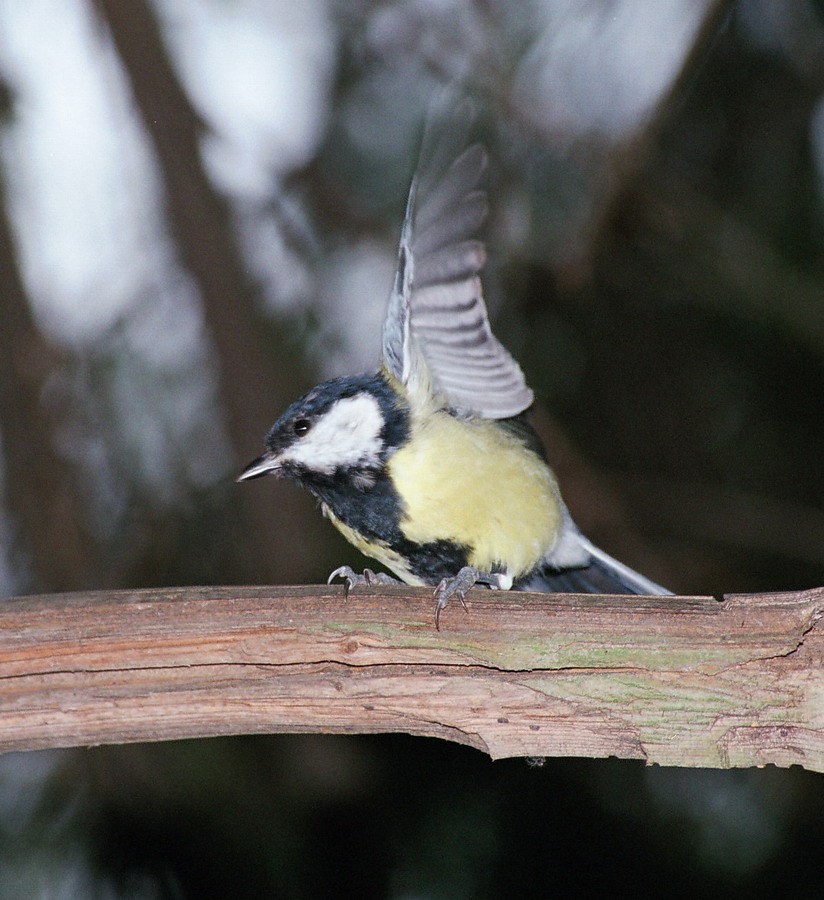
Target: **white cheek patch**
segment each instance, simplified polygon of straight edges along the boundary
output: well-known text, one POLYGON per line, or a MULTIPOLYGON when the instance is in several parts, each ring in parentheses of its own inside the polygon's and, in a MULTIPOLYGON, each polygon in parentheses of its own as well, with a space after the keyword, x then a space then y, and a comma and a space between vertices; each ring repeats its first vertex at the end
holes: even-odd
POLYGON ((317 472, 332 474, 336 469, 367 465, 378 465, 382 448, 380 435, 384 422, 378 402, 371 394, 359 394, 335 402, 314 424, 310 431, 280 455, 283 462, 293 462, 317 472))

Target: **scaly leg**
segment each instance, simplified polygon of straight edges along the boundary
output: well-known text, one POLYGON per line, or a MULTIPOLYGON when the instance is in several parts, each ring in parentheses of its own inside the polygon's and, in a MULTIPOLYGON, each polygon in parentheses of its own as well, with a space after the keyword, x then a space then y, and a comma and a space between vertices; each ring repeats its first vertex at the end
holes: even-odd
POLYGON ((452 597, 457 597, 466 610, 465 596, 469 589, 476 584, 483 584, 494 590, 508 590, 512 584, 512 577, 503 573, 489 573, 470 566, 465 566, 459 570, 456 576, 442 579, 434 591, 434 595, 437 599, 435 614, 435 621, 436 629, 439 630, 439 619, 441 611, 452 597))

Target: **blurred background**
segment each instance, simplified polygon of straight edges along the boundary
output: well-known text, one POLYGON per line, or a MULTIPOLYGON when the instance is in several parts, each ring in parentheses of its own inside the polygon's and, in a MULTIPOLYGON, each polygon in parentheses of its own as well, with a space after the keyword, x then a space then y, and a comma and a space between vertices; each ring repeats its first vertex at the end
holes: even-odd
MULTIPOLYGON (((232 481, 284 406, 322 378, 374 368, 405 200, 426 109, 439 86, 459 78, 483 104, 482 129, 491 157, 486 294, 497 333, 519 359, 540 399, 535 416, 576 521, 605 549, 681 594, 800 589, 824 584, 824 4, 819 0, 406 0, 0 0, 0 592, 4 594, 164 585, 317 582, 341 562, 364 565, 296 487, 269 479, 240 487, 232 481)), ((618 760, 501 761, 443 742, 399 735, 254 737, 0 756, 0 898, 320 897, 689 896, 724 891, 727 897, 821 897, 824 780, 803 770, 670 771, 618 760)))

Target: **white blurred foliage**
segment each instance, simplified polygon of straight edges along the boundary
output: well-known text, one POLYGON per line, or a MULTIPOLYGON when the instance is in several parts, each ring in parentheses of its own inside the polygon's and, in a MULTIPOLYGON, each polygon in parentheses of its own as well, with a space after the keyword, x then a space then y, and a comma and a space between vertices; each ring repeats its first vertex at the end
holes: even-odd
POLYGON ((91 381, 55 386, 61 403, 77 404, 66 409, 58 442, 62 454, 75 462, 85 485, 92 524, 105 535, 128 510, 128 488, 118 471, 129 469, 131 481, 149 486, 160 504, 177 502, 191 484, 211 483, 224 474, 230 460, 214 403, 215 380, 205 352, 203 316, 193 287, 169 250, 163 213, 160 181, 151 149, 132 105, 129 88, 117 56, 85 0, 33 0, 25 4, 0 0, 0 65, 15 95, 14 117, 0 144, 22 273, 38 319, 53 340, 73 346, 79 358, 92 360, 114 354, 118 357, 107 388, 117 401, 103 417, 89 398, 96 391, 91 381), (183 460, 182 470, 169 464, 175 455, 183 460), (178 453, 187 444, 192 452, 178 453))
MULTIPOLYGON (((134 112, 118 59, 92 18, 89 3, 0 0, 0 64, 14 87, 19 104, 14 129, 1 146, 10 175, 10 193, 26 280, 42 321, 59 339, 88 344, 161 296, 175 299, 163 305, 172 317, 164 328, 156 313, 138 315, 150 330, 142 340, 134 322, 128 328, 130 340, 151 366, 161 367, 202 356, 203 323, 193 290, 168 254, 158 176, 151 151, 134 112)), ((357 324, 342 341, 358 352, 370 321, 380 316, 390 284, 364 282, 372 249, 356 247, 348 263, 342 255, 320 279, 307 266, 306 248, 283 239, 289 228, 268 205, 276 179, 309 160, 325 126, 327 90, 334 66, 334 30, 326 0, 234 0, 153 0, 181 79, 207 126, 202 150, 213 178, 233 201, 242 249, 272 309, 318 304, 329 323, 357 324), (341 282, 337 297, 329 288, 334 281, 341 282)), ((593 129, 612 141, 626 137, 654 104, 678 69, 708 2, 665 0, 651 5, 637 0, 549 0, 526 6, 535 26, 529 51, 518 67, 523 107, 564 139, 593 129)), ((432 58, 446 53, 442 39, 446 22, 460 22, 460 46, 452 46, 444 72, 464 70, 481 50, 490 23, 471 5, 449 0, 419 0, 404 6, 379 8, 366 21, 366 42, 393 62, 404 53, 432 58)), ((394 105, 410 119, 417 108, 408 74, 394 84, 394 105)), ((381 133, 362 125, 355 139, 380 146, 381 133)), ((311 224, 297 222, 311 240, 311 224)))
MULTIPOLYGON (((150 147, 135 114, 119 60, 91 14, 87 0, 32 0, 24 4, 11 0, 0 0, 0 66, 16 94, 15 124, 0 144, 8 174, 10 199, 27 285, 44 325, 60 340, 93 341, 146 296, 176 292, 181 283, 166 249, 159 180, 150 147)), ((322 0, 295 3, 256 0, 228 3, 206 0, 158 0, 157 5, 167 23, 165 32, 186 87, 210 128, 204 140, 204 154, 214 177, 231 197, 267 196, 273 175, 307 161, 323 125, 322 95, 331 61, 330 32, 322 0)), ((155 336, 169 344, 169 355, 186 356, 197 336, 178 323, 155 336)))
MULTIPOLYGON (((0 135, 0 148, 23 276, 40 323, 55 341, 73 345, 82 357, 116 352, 119 362, 109 381, 111 421, 68 418, 60 439, 61 451, 89 470, 93 519, 105 530, 122 513, 127 500, 96 429, 112 429, 106 444, 161 503, 178 502, 189 484, 204 485, 224 477, 232 462, 215 402, 215 375, 206 346, 203 315, 195 288, 175 258, 167 235, 160 176, 118 57, 87 0, 0 0, 0 70, 14 93, 14 117, 0 135)), ((203 151, 214 178, 234 203, 247 249, 259 258, 277 259, 269 219, 256 204, 270 192, 272 175, 306 161, 319 137, 324 109, 320 96, 331 61, 330 33, 323 0, 303 3, 200 0, 156 0, 168 42, 185 84, 208 126, 203 151)), ((289 294, 281 277, 270 294, 304 298, 308 288, 306 277, 292 278, 289 294)), ((302 274, 288 259, 280 271, 302 274)))
POLYGON ((653 3, 642 0, 552 0, 543 4, 544 28, 519 67, 523 107, 537 122, 546 123, 557 140, 571 143, 585 134, 596 134, 611 144, 631 137, 677 76, 712 0, 657 0, 653 3))
POLYGON ((319 336, 319 362, 324 378, 377 370, 381 357, 381 335, 384 312, 393 281, 397 257, 394 247, 369 240, 365 240, 332 256, 325 266, 320 299, 324 314, 322 327, 319 336))
POLYGON ((332 32, 325 0, 233 0, 153 0, 165 24, 164 31, 188 94, 211 129, 204 148, 206 160, 217 183, 232 195, 266 197, 271 190, 271 175, 285 173, 306 162, 312 153, 325 122, 325 99, 333 61, 332 32))
POLYGON ((328 110, 326 105, 334 60, 333 29, 326 0, 234 0, 154 0, 180 77, 191 100, 208 126, 201 149, 211 177, 233 202, 236 231, 243 254, 260 287, 266 307, 281 312, 305 307, 313 302, 314 276, 307 268, 306 243, 312 243, 311 226, 302 219, 302 211, 279 193, 278 180, 310 161, 326 125, 328 110), (299 232, 297 246, 292 244, 293 231, 299 232))
MULTIPOLYGON (((119 450, 166 502, 173 502, 182 483, 204 484, 223 476, 230 457, 218 421, 203 318, 195 288, 175 260, 166 232, 160 179, 150 145, 135 112, 120 62, 86 0, 0 0, 0 67, 15 93, 15 119, 0 138, 25 280, 40 320, 54 338, 92 351, 100 340, 121 344, 121 366, 110 384, 116 404, 119 450), (169 463, 184 458, 183 473, 169 463)), ((299 199, 282 195, 276 180, 310 161, 329 116, 325 102, 334 67, 334 25, 327 0, 153 0, 170 52, 186 90, 206 124, 203 151, 209 172, 232 204, 240 247, 271 309, 314 309, 319 326, 314 349, 325 375, 375 366, 379 355, 380 322, 391 284, 397 234, 387 234, 386 242, 357 240, 325 258, 299 199)), ((563 142, 596 131, 607 144, 630 138, 678 71, 709 1, 538 0, 523 7, 531 28, 526 56, 516 62, 519 105, 563 142)), ((467 70, 482 55, 504 54, 514 35, 489 29, 492 19, 473 5, 451 0, 417 0, 406 5, 379 7, 364 16, 364 41, 388 64, 351 95, 342 119, 350 141, 389 174, 399 148, 415 141, 420 108, 432 77, 422 59, 443 76, 467 70)), ((64 434, 64 453, 92 463, 105 481, 105 446, 76 428, 64 434)), ((563 224, 567 236, 587 217, 570 208, 563 224)), ((514 14, 498 10, 497 21, 517 30, 514 14)), ((585 211, 590 201, 585 188, 575 202, 585 211)), ((378 188, 394 196, 396 186, 381 182, 378 188)), ((397 223, 399 228, 404 197, 398 196, 397 223)))
POLYGON ((13 125, 3 131, 2 148, 9 199, 26 284, 42 323, 59 341, 92 341, 128 310, 142 281, 158 269, 153 237, 157 230, 158 178, 135 118, 118 60, 92 20, 89 4, 80 0, 32 0, 24 4, 0 0, 0 65, 15 95, 13 125))

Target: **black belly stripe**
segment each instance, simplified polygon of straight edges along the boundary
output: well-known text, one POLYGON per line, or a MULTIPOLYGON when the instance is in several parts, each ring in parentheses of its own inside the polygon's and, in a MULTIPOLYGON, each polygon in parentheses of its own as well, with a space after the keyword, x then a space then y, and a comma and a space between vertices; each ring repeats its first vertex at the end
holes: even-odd
POLYGON ((418 544, 404 539, 399 546, 392 545, 392 549, 401 554, 408 562, 410 570, 425 582, 434 585, 444 578, 453 576, 468 563, 469 548, 448 540, 439 540, 422 544, 418 544))

